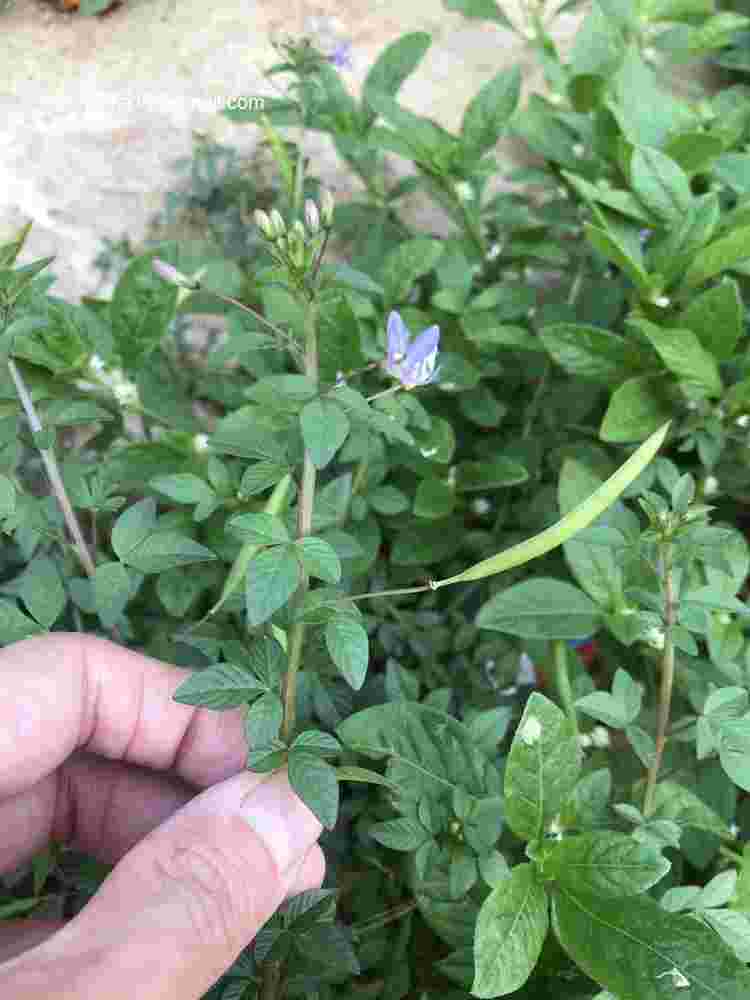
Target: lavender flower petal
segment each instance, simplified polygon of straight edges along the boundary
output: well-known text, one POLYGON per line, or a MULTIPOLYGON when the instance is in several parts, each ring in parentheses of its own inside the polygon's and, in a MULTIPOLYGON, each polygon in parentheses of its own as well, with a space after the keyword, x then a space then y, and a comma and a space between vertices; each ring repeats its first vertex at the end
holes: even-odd
POLYGON ((398 377, 397 371, 400 364, 406 357, 409 343, 409 333, 398 312, 392 311, 388 316, 387 333, 388 356, 386 368, 398 377))

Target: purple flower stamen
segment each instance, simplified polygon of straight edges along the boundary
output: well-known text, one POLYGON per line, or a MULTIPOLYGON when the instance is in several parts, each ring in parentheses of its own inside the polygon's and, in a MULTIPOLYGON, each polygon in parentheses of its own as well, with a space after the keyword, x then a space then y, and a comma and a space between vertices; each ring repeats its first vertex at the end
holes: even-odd
POLYGON ((424 330, 412 342, 409 332, 397 311, 392 311, 388 317, 387 330, 387 359, 385 365, 385 370, 408 390, 420 385, 425 385, 433 381, 437 373, 436 363, 440 333, 438 326, 432 326, 424 330))

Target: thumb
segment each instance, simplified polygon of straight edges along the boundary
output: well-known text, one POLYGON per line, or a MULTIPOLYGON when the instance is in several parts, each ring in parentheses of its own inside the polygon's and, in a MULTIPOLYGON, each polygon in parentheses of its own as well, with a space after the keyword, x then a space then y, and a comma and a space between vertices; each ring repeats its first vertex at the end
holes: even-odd
MULTIPOLYGON (((37 984, 41 971, 48 969, 59 996, 70 997, 107 996, 108 1000, 198 1000, 227 969, 283 901, 289 891, 303 891, 306 872, 309 888, 322 881, 322 856, 315 844, 322 826, 291 789, 285 772, 261 775, 243 771, 201 793, 131 849, 114 868, 89 904, 55 936, 16 960, 20 986, 24 964, 33 970, 37 984)), ((6 966, 12 977, 13 961, 6 966)))

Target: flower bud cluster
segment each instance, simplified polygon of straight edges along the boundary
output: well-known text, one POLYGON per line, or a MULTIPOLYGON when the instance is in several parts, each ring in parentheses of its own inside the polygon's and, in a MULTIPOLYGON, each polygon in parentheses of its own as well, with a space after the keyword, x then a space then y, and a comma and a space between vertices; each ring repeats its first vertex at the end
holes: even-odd
POLYGON ((319 205, 311 199, 307 199, 304 204, 304 221, 296 220, 288 227, 278 209, 273 209, 268 213, 260 209, 254 211, 254 221, 263 235, 270 245, 270 249, 277 262, 300 276, 315 268, 315 262, 323 240, 327 237, 332 227, 334 210, 334 198, 328 190, 322 190, 319 205))

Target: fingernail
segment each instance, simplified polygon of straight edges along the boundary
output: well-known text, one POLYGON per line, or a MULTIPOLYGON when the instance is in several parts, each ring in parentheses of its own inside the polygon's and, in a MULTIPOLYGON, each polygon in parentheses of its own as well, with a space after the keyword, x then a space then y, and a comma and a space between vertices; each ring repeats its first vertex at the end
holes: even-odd
POLYGON ((262 839, 274 858, 281 872, 285 873, 289 866, 300 861, 322 832, 322 826, 314 815, 292 790, 285 772, 278 772, 264 780, 242 798, 240 806, 241 815, 262 839))

